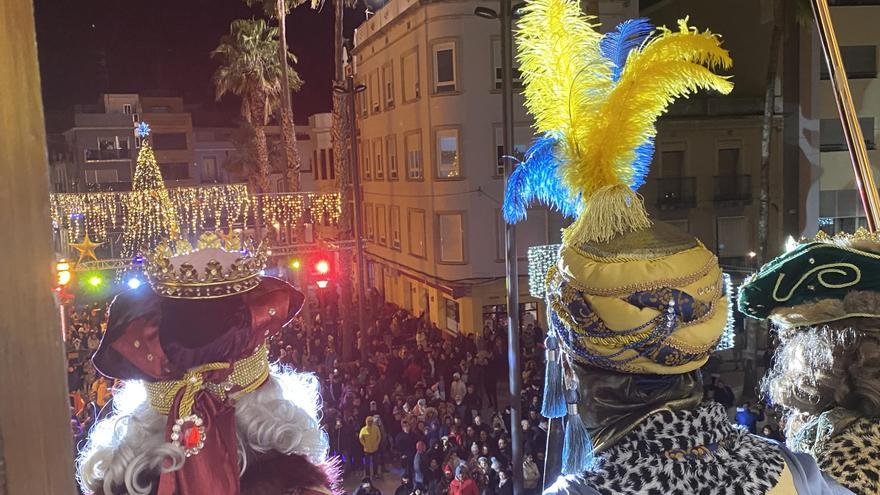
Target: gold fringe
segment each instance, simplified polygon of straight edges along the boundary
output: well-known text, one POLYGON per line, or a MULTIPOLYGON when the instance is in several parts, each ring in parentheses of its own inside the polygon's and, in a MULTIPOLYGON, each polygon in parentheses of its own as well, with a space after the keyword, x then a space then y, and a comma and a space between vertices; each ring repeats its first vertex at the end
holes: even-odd
POLYGON ((642 198, 627 186, 622 184, 615 184, 601 188, 591 195, 584 203, 584 209, 572 225, 563 230, 563 244, 570 246, 578 246, 588 243, 602 243, 607 242, 619 235, 649 228, 651 223, 645 210, 642 198))

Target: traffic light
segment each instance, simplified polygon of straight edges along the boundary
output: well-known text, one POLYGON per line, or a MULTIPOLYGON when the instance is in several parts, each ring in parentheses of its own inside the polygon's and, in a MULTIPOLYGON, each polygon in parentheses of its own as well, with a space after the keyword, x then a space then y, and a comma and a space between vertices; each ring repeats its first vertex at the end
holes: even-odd
POLYGON ((330 259, 324 256, 319 256, 314 259, 313 266, 313 277, 318 288, 323 289, 328 287, 331 277, 332 267, 330 259))
POLYGON ((70 270, 70 263, 63 259, 56 263, 56 278, 58 287, 65 287, 71 282, 72 278, 72 273, 70 270))
POLYGON ((293 259, 290 264, 291 268, 295 270, 299 270, 301 267, 301 261, 298 259, 293 259))

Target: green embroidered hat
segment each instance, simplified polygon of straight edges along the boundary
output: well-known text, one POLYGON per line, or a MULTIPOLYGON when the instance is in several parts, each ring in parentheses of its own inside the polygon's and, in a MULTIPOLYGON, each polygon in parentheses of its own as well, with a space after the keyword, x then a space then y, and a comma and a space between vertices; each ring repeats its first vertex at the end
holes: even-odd
POLYGON ((867 317, 880 318, 880 307, 848 303, 853 297, 864 299, 860 294, 880 294, 880 237, 860 228, 854 235, 844 234, 830 237, 822 233, 814 240, 809 241, 767 263, 741 286, 738 301, 739 310, 747 316, 758 319, 770 318, 774 322, 788 326, 806 326, 825 323, 851 317, 867 317))

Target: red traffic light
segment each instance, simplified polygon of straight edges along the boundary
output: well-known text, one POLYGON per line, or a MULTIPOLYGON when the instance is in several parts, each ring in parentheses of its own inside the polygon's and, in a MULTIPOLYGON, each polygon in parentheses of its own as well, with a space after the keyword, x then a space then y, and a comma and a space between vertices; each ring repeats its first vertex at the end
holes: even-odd
POLYGON ((329 273, 330 269, 330 263, 326 260, 318 260, 315 265, 315 269, 317 273, 323 275, 329 273))

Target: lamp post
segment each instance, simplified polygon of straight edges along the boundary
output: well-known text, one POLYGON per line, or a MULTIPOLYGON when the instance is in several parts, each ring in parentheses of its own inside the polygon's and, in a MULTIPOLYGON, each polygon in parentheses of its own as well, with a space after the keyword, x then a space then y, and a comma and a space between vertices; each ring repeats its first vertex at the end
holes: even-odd
MULTIPOLYGON (((523 442, 521 424, 521 393, 519 311, 518 265, 516 246, 515 226, 505 222, 505 254, 507 307, 509 378, 509 391, 510 395, 513 491, 515 495, 523 495, 523 442)), ((514 14, 523 4, 518 4, 514 7, 511 0, 500 0, 500 13, 486 7, 475 7, 474 15, 488 19, 498 19, 501 24, 502 109, 503 131, 502 143, 503 147, 505 187, 516 164, 510 159, 514 140, 512 72, 513 68, 513 39, 512 26, 514 14)))
MULTIPOLYGON (((351 136, 350 149, 351 172, 354 204, 354 223, 355 247, 357 258, 358 323, 361 334, 360 356, 362 360, 366 360, 366 293, 365 286, 366 274, 365 251, 363 241, 363 224, 362 197, 356 140, 357 136, 356 107, 355 95, 362 92, 367 88, 362 84, 355 86, 353 76, 349 75, 346 79, 346 86, 333 86, 335 92, 348 94, 350 119, 350 132, 351 136)), ((339 274, 344 277, 348 274, 339 274)))

